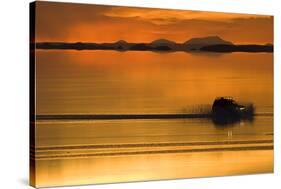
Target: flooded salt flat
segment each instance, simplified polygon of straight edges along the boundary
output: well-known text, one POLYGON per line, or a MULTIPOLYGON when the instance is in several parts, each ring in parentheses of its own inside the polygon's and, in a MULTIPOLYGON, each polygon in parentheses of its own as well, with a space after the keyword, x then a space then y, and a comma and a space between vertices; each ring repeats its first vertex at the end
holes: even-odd
POLYGON ((37 51, 36 84, 37 115, 47 115, 130 114, 155 114, 196 113, 202 106, 209 107, 217 96, 231 96, 240 102, 251 102, 255 105, 258 115, 251 121, 243 120, 224 126, 218 125, 208 118, 176 119, 161 119, 83 120, 36 120, 35 125, 36 138, 35 150, 32 154, 36 161, 36 177, 38 186, 48 186, 131 181, 182 178, 273 172, 273 101, 272 54, 261 53, 257 54, 238 53, 228 54, 155 53, 147 52, 61 51, 37 51))

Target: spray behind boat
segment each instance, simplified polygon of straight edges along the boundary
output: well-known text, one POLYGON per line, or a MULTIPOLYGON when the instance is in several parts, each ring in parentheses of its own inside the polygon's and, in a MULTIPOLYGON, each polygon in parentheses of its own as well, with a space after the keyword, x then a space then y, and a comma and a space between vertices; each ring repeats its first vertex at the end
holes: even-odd
POLYGON ((254 107, 252 104, 246 105, 241 105, 236 102, 230 97, 220 97, 215 99, 212 106, 210 105, 202 105, 196 106, 196 108, 191 112, 184 109, 179 113, 167 113, 133 114, 78 114, 56 115, 37 115, 36 118, 38 120, 73 120, 71 121, 78 120, 106 120, 129 119, 192 119, 196 118, 207 119, 212 119, 215 125, 230 125, 234 123, 238 122, 242 120, 247 120, 252 121, 254 116, 254 107))

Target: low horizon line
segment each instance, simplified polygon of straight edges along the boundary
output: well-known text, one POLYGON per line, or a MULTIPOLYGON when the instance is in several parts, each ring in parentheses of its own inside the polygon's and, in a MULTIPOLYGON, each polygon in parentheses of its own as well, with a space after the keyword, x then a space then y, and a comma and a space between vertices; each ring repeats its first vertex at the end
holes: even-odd
MULTIPOLYGON (((74 44, 81 43, 100 44, 111 44, 118 43, 120 41, 124 41, 129 44, 149 44, 157 40, 164 39, 175 43, 176 44, 183 44, 188 41, 189 40, 187 40, 183 42, 178 42, 170 40, 163 38, 159 38, 148 42, 129 42, 125 40, 122 39, 113 41, 111 42, 103 42, 85 41, 35 41, 34 43, 38 44, 39 43, 61 43, 74 44)), ((235 43, 231 41, 227 41, 232 43, 232 45, 270 45, 274 46, 274 44, 269 42, 261 43, 247 42, 239 43, 235 43)))

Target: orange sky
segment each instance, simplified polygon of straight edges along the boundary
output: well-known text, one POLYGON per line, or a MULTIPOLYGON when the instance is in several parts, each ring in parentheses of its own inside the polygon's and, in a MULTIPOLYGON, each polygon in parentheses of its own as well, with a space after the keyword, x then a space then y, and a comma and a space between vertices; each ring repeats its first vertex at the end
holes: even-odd
POLYGON ((136 8, 82 4, 65 3, 43 2, 37 2, 36 13, 36 41, 90 42, 112 42, 122 39, 131 42, 149 42, 161 38, 172 40, 179 42, 183 42, 193 37, 200 37, 216 35, 235 43, 256 43, 260 44, 269 43, 273 43, 273 16, 262 16, 246 14, 236 14, 208 12, 177 10, 142 8, 136 8))

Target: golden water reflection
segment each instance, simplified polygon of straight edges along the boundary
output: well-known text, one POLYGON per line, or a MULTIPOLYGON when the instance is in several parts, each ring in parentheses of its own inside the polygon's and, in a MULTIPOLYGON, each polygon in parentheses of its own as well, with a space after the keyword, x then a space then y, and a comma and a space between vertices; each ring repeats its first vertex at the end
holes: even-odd
POLYGON ((181 52, 173 53, 94 51, 60 51, 52 50, 48 51, 38 50, 36 54, 36 114, 75 114, 178 113, 190 112, 195 107, 202 105, 210 105, 217 96, 232 96, 240 102, 253 102, 258 113, 270 113, 270 116, 256 116, 253 122, 242 121, 227 127, 218 127, 209 119, 142 120, 71 120, 65 121, 51 120, 47 121, 37 120, 35 126, 36 137, 35 154, 36 186, 53 186, 132 181, 217 176, 273 172, 273 110, 273 57, 271 53, 237 53, 223 54, 185 53, 181 52))
POLYGON ((105 157, 73 159, 43 161, 37 160, 37 179, 40 186, 75 185, 93 183, 103 183, 122 182, 166 179, 189 178, 196 177, 219 176, 245 174, 265 173, 273 171, 273 152, 268 150, 264 151, 259 151, 218 152, 172 154, 148 155, 127 156, 105 157))

